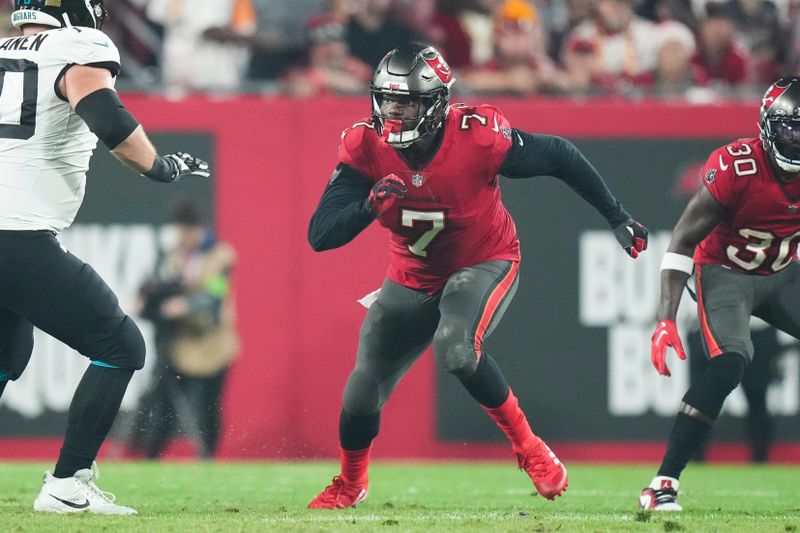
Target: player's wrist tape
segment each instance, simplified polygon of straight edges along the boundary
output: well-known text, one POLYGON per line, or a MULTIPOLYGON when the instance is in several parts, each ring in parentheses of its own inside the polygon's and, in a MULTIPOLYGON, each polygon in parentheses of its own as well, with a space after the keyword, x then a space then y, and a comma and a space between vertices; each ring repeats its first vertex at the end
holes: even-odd
POLYGON ((694 261, 692 257, 676 253, 666 252, 662 260, 660 270, 675 270, 683 272, 689 275, 691 275, 694 269, 694 261))
POLYGON ((110 150, 114 149, 132 134, 135 129, 139 126, 138 122, 122 103, 114 89, 104 88, 91 93, 80 100, 75 108, 76 113, 82 118, 89 128, 110 150))
POLYGON ((177 169, 174 162, 167 158, 157 154, 152 169, 142 173, 142 175, 154 181, 168 183, 173 181, 177 175, 177 169))

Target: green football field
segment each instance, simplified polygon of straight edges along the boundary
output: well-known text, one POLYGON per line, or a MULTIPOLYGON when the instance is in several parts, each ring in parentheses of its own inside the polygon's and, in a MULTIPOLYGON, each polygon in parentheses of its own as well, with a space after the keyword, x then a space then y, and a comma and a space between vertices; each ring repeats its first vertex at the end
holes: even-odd
POLYGON ((687 510, 680 514, 645 514, 635 510, 636 496, 654 472, 654 466, 615 466, 576 464, 570 466, 570 486, 566 495, 551 502, 534 495, 529 479, 511 463, 375 463, 371 470, 370 497, 356 509, 340 511, 311 511, 304 506, 330 479, 335 470, 334 463, 103 463, 99 487, 117 494, 119 503, 136 507, 140 514, 132 517, 106 517, 87 515, 52 516, 31 511, 45 465, 30 463, 0 463, 0 530, 6 532, 51 531, 62 533, 99 531, 174 532, 216 531, 354 531, 498 531, 557 532, 658 531, 714 532, 725 531, 791 532, 800 530, 800 468, 781 466, 760 467, 691 465, 682 478, 681 502, 687 510))

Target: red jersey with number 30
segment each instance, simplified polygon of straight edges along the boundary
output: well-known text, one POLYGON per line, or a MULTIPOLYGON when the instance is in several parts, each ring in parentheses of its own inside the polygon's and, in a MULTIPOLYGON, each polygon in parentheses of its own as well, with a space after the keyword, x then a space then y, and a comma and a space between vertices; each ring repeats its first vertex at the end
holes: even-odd
POLYGON ((774 173, 759 138, 740 139, 714 151, 707 160, 702 176, 703 184, 728 212, 728 216, 700 243, 695 252, 694 259, 697 264, 722 264, 751 274, 770 275, 780 271, 796 259, 798 241, 800 237, 800 180, 790 183, 780 182, 774 173))
POLYGON ((451 107, 444 125, 444 136, 435 157, 420 170, 412 170, 392 147, 379 138, 369 120, 357 123, 343 132, 339 150, 340 161, 356 169, 373 183, 392 173, 404 181, 408 189, 407 195, 379 217, 379 223, 391 231, 391 262, 386 277, 404 286, 433 293, 442 288, 450 276, 460 269, 490 260, 520 260, 519 243, 514 222, 501 201, 498 171, 512 143, 512 133, 508 122, 498 109, 490 105, 468 106, 455 104, 451 107))

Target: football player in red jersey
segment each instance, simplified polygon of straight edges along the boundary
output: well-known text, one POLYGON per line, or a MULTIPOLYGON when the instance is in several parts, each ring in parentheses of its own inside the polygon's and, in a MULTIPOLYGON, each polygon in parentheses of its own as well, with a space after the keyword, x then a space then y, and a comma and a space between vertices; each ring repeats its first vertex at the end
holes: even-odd
POLYGON ((515 224, 500 200, 499 174, 515 179, 549 174, 563 179, 606 218, 623 248, 634 258, 647 247, 647 230, 625 211, 608 189, 600 175, 571 143, 559 137, 531 134, 512 128, 499 110, 491 105, 469 106, 449 103, 452 75, 442 56, 431 46, 409 44, 389 52, 377 67, 371 85, 372 115, 344 131, 339 148, 339 161, 310 223, 309 242, 318 251, 339 247, 349 242, 375 219, 391 232, 391 261, 384 283, 371 304, 361 330, 356 362, 345 387, 340 422, 341 474, 309 504, 310 508, 336 509, 353 506, 366 497, 368 485, 367 467, 373 439, 378 435, 380 411, 400 379, 431 343, 438 366, 455 375, 509 438, 521 469, 526 470, 540 494, 551 500, 567 489, 567 471, 546 444, 533 432, 495 361, 484 350, 483 342, 495 328, 515 292, 520 254, 515 224))
POLYGON ((706 352, 711 359, 706 371, 684 396, 669 438, 666 452, 657 475, 640 496, 640 506, 645 509, 679 511, 681 507, 677 502, 678 478, 690 459, 705 440, 727 396, 739 383, 754 353, 749 326, 750 316, 755 315, 796 338, 800 338, 800 266, 796 263, 800 222, 800 77, 780 79, 769 88, 762 100, 760 111, 760 136, 736 141, 711 152, 702 174, 703 185, 689 203, 676 225, 661 267, 661 296, 657 326, 652 338, 652 362, 660 374, 670 376, 666 363, 667 347, 672 347, 682 360, 686 357, 674 323, 683 289, 693 270, 696 280, 698 309, 706 352))

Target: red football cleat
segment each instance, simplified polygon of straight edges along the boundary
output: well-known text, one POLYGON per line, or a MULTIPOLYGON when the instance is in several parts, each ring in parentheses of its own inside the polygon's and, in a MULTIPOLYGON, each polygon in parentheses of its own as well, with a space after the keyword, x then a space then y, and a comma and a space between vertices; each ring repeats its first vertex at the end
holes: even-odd
POLYGON ((566 491, 568 484, 567 470, 546 444, 540 438, 536 437, 532 445, 517 453, 517 457, 519 468, 525 471, 531 478, 539 494, 548 499, 552 500, 566 491))
POLYGON ((368 491, 367 485, 358 485, 346 483, 339 474, 332 479, 332 484, 328 486, 315 498, 308 505, 308 509, 343 509, 355 506, 366 498, 368 491))

